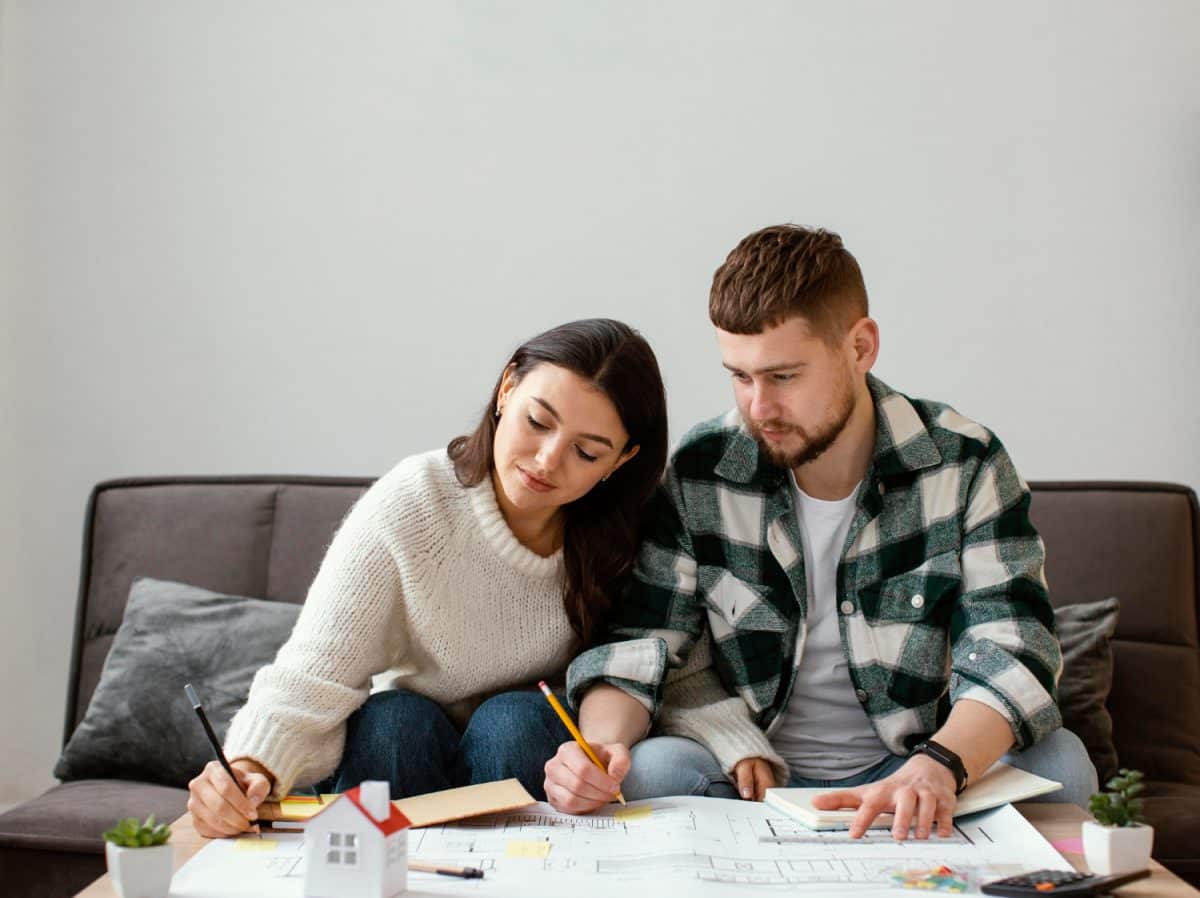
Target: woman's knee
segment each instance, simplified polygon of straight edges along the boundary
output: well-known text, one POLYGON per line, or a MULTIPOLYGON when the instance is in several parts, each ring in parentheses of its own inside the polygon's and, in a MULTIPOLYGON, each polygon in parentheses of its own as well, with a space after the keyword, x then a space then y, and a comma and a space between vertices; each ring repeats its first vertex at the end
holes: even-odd
POLYGON ((688 738, 672 736, 660 736, 644 740, 634 746, 631 753, 632 767, 622 785, 622 791, 627 800, 654 798, 672 795, 706 795, 710 797, 737 798, 736 791, 714 756, 698 742, 688 738))
POLYGON ((458 745, 458 734, 442 708, 430 699, 405 690, 389 690, 371 696, 348 720, 344 750, 338 768, 328 784, 341 792, 367 779, 384 780, 390 783, 393 798, 447 788, 451 783, 449 778, 458 745))
POLYGON ((462 737, 458 761, 459 777, 467 782, 479 782, 516 777, 539 800, 544 798, 544 765, 555 753, 559 745, 572 738, 542 694, 524 691, 502 693, 487 699, 473 714, 462 737))
POLYGON ((430 698, 405 690, 387 690, 370 695, 367 700, 347 721, 347 748, 352 743, 359 745, 393 744, 398 740, 426 735, 443 740, 457 733, 441 707, 430 698))
POLYGON ((471 716, 464 736, 486 733, 487 738, 513 744, 527 743, 532 739, 543 741, 551 740, 556 745, 571 738, 552 708, 540 692, 516 691, 501 693, 491 697, 482 703, 471 716))

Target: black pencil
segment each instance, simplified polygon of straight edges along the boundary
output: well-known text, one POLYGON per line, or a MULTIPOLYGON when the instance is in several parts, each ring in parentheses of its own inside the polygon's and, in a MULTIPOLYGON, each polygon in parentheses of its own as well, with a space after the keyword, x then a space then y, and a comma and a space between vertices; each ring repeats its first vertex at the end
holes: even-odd
POLYGON ((206 715, 196 691, 190 684, 185 684, 184 690, 206 733, 217 759, 244 796, 246 794, 227 759, 206 715))
MULTIPOLYGON (((215 754, 217 759, 243 796, 247 794, 234 772, 208 720, 196 691, 190 684, 185 684, 184 688, 186 695, 198 717, 215 754)), ((251 825, 257 825, 258 821, 251 821, 251 825)), ((261 837, 261 830, 258 835, 261 837)))

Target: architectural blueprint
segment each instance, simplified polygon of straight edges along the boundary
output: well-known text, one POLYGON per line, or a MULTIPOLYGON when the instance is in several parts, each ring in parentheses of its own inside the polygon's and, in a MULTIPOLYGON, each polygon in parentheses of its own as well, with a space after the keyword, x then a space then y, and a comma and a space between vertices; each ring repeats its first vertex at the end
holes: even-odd
MULTIPOLYGON (((851 840, 845 832, 811 832, 762 803, 681 797, 638 802, 582 817, 559 814, 543 803, 518 811, 410 831, 409 856, 418 860, 482 867, 483 880, 466 880, 409 872, 408 894, 495 896, 612 898, 631 888, 676 896, 748 896, 769 891, 791 894, 861 896, 911 896, 914 892, 894 886, 894 874, 948 866, 974 884, 1025 870, 1070 867, 1011 805, 958 820, 953 837, 923 841, 894 842, 887 830, 870 831, 862 840, 851 840)), ((300 836, 274 836, 275 847, 239 847, 229 840, 209 844, 175 876, 170 898, 189 898, 248 895, 264 898, 302 897, 303 874, 299 853, 300 836)))

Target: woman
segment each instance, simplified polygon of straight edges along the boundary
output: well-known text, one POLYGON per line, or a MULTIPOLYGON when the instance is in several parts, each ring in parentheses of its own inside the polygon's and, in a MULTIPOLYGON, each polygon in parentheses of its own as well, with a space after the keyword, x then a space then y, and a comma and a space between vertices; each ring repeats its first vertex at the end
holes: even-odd
POLYGON ((394 797, 515 776, 535 795, 542 796, 544 763, 569 737, 538 690, 525 688, 540 679, 561 679, 572 656, 601 633, 609 604, 633 565, 639 514, 662 474, 667 450, 665 395, 655 357, 644 339, 624 324, 601 318, 563 324, 522 344, 505 367, 475 433, 452 440, 447 449, 407 458, 372 486, 343 521, 312 585, 294 631, 272 664, 257 672, 246 704, 231 722, 225 747, 245 796, 215 761, 190 782, 189 807, 200 835, 215 837, 245 831, 262 799, 317 781, 322 791, 342 791, 366 779, 387 779, 394 797), (387 671, 391 688, 367 697, 371 676, 387 671))

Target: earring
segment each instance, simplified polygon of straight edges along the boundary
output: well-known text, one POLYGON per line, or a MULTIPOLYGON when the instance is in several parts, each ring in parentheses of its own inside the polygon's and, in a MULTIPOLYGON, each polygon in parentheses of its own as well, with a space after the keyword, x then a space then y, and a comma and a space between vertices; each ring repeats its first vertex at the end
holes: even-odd
POLYGON ((495 411, 495 418, 498 420, 501 416, 501 409, 498 405, 495 411))
POLYGON ((611 471, 609 474, 605 474, 601 479, 603 481, 607 481, 611 475, 611 471))

